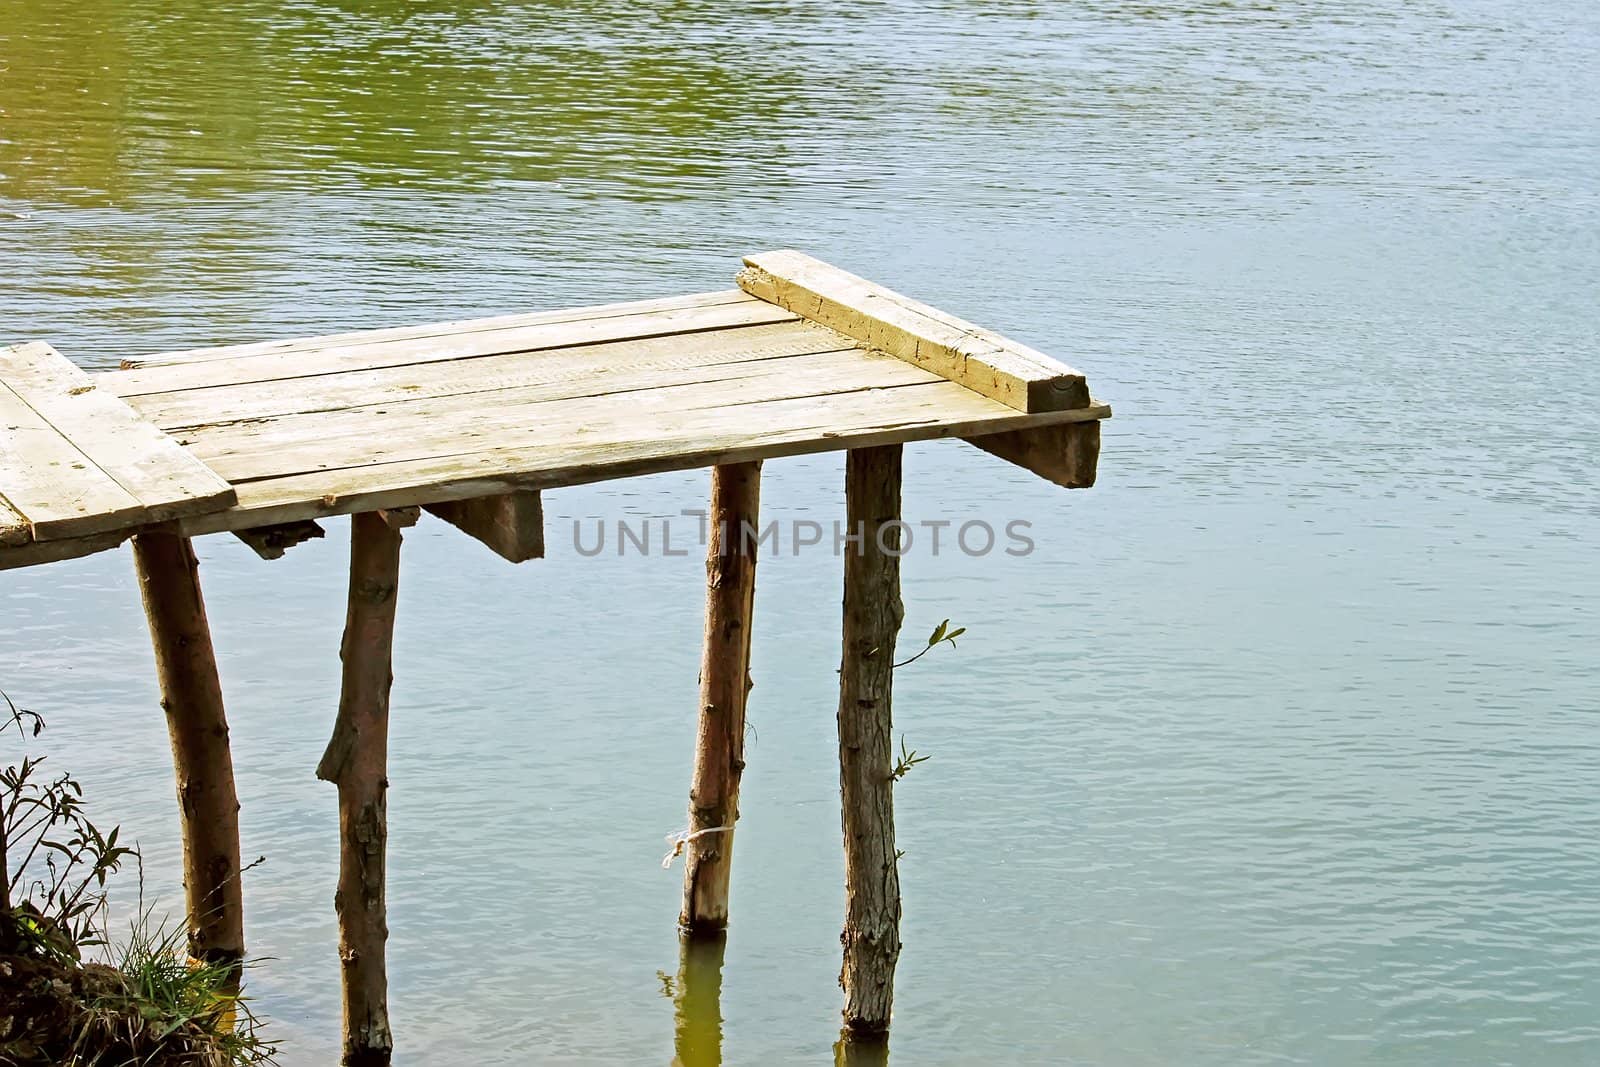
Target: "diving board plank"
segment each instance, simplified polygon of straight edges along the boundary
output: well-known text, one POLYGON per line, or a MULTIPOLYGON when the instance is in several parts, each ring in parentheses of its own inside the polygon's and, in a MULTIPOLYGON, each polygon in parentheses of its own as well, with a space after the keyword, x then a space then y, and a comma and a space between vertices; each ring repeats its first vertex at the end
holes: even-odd
POLYGON ((508 562, 517 563, 543 557, 545 549, 541 495, 537 490, 513 493, 426 505, 426 510, 482 543, 508 562))
POLYGON ((1100 427, 1098 422, 1050 425, 985 435, 965 437, 968 443, 1019 466, 1062 487, 1071 489, 1092 487, 1095 481, 1100 447, 1100 427))
POLYGON ((106 532, 224 509, 236 501, 232 487, 155 426, 146 421, 46 343, 34 342, 0 348, 0 442, 6 446, 0 464, 0 493, 29 523, 35 540, 42 541, 106 532))
POLYGON ((1084 375, 1037 351, 796 251, 784 250, 749 256, 736 281, 743 290, 935 373, 1021 412, 1068 411, 1089 405, 1090 397, 1084 375))

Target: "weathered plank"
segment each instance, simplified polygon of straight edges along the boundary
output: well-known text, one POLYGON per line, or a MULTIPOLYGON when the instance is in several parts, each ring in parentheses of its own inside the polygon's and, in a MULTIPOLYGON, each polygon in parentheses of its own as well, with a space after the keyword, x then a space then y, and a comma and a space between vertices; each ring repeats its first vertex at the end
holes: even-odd
POLYGON ((1013 463, 1065 488, 1090 488, 1095 483, 1100 447, 1100 427, 1098 422, 1053 425, 965 438, 970 444, 1013 463))
POLYGON ((312 539, 325 537, 325 530, 316 523, 308 520, 300 520, 281 524, 248 528, 233 531, 236 537, 252 549, 261 559, 269 561, 279 559, 291 548, 312 539))
POLYGON ((420 520, 421 508, 417 506, 401 506, 392 508, 380 509, 377 513, 382 520, 393 529, 401 530, 414 526, 420 520))
POLYGON ((46 344, 38 342, 0 348, 0 377, 11 396, 33 410, 32 430, 11 431, 27 438, 15 453, 8 449, 0 484, 12 505, 31 521, 35 539, 43 540, 105 531, 133 522, 154 523, 224 508, 234 501, 233 488, 173 441, 46 344), (42 459, 47 470, 29 475, 12 466, 34 466, 42 459))
POLYGON ((747 292, 865 342, 1023 412, 1035 412, 1079 409, 1091 403, 1084 375, 1028 347, 800 253, 786 249, 748 257, 737 283, 747 292))
POLYGON ((564 436, 577 440, 602 440, 627 432, 630 424, 652 416, 724 408, 735 410, 754 402, 938 382, 937 377, 893 358, 853 351, 815 353, 742 365, 707 378, 699 371, 664 372, 651 376, 651 387, 619 387, 617 391, 547 399, 549 386, 504 392, 481 397, 452 397, 241 424, 197 428, 183 434, 184 443, 203 461, 234 482, 295 472, 370 464, 457 453, 482 441, 501 448, 564 436))
MULTIPOLYGON (((396 367, 365 369, 313 377, 128 396, 127 402, 144 417, 167 431, 359 408, 374 409, 424 400, 463 396, 462 407, 479 408, 495 405, 504 389, 536 389, 548 397, 591 395, 649 385, 657 374, 663 381, 691 381, 702 367, 708 376, 764 359, 848 348, 856 342, 816 324, 793 319, 783 322, 696 334, 690 344, 681 336, 647 338, 396 367)), ((120 379, 106 375, 113 385, 120 379)))
POLYGON ((169 352, 122 360, 123 370, 182 363, 295 352, 318 351, 331 347, 439 337, 485 331, 678 310, 749 301, 752 297, 737 288, 712 292, 529 313, 525 313, 388 328, 369 329, 337 334, 235 344, 169 352))
POLYGON ((412 365, 666 335, 694 334, 706 331, 784 321, 795 316, 791 312, 758 300, 493 330, 392 341, 338 345, 312 350, 223 358, 110 372, 101 377, 104 387, 123 397, 152 393, 321 376, 354 370, 412 365))
POLYGON ((233 511, 184 520, 183 529, 192 534, 395 506, 581 484, 667 471, 900 442, 970 436, 1040 425, 1042 420, 1068 422, 1107 417, 1105 405, 1046 415, 1024 415, 952 383, 942 382, 742 405, 735 409, 706 410, 635 420, 617 438, 598 432, 575 440, 568 431, 514 448, 486 447, 433 458, 279 476, 237 484, 240 501, 233 511))
POLYGON ((145 515, 145 505, 91 462, 79 449, 15 393, 0 382, 0 486, 12 508, 27 518, 34 540, 47 541, 106 532, 137 523, 145 515))
POLYGON ((427 505, 426 510, 484 544, 498 555, 513 564, 544 557, 545 546, 541 497, 538 491, 524 491, 457 501, 445 501, 427 505))
POLYGON ((49 541, 32 541, 13 547, 0 547, 0 571, 76 559, 117 548, 131 536, 132 529, 49 541))

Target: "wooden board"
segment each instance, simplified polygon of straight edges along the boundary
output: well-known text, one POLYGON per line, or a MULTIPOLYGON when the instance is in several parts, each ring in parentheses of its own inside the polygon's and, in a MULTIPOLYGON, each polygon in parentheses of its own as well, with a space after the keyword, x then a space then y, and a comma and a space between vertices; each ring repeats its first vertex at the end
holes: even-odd
POLYGON ((338 334, 200 348, 126 359, 121 364, 123 370, 191 362, 296 352, 322 351, 332 347, 454 336, 483 331, 673 311, 731 303, 747 303, 752 299, 738 288, 698 294, 531 313, 527 313, 390 328, 371 329, 338 334))
MULTIPOLYGON (((849 339, 815 324, 794 320, 697 334, 689 344, 682 336, 655 337, 394 367, 369 368, 328 375, 128 396, 127 402, 144 417, 172 433, 200 426, 245 422, 260 426, 282 417, 362 408, 376 410, 424 400, 455 396, 461 409, 489 409, 507 396, 506 390, 525 388, 549 397, 591 395, 648 385, 652 371, 663 381, 691 380, 698 375, 715 376, 721 368, 772 358, 851 347, 849 339)), ((118 387, 119 376, 106 374, 111 386, 118 387)))
POLYGON ((485 446, 479 450, 240 482, 237 509, 184 521, 184 531, 196 535, 234 527, 369 510, 419 501, 424 504, 533 489, 551 488, 668 471, 890 443, 976 435, 1035 426, 1048 422, 1093 420, 1110 415, 1105 405, 1045 415, 1025 415, 943 380, 891 389, 866 389, 820 397, 801 397, 698 411, 687 419, 681 411, 630 420, 625 426, 575 438, 565 431, 512 448, 485 446))
POLYGON ((0 548, 0 571, 79 558, 117 548, 130 537, 133 531, 124 530, 107 533, 42 542, 33 541, 12 547, 0 548))
POLYGON ((543 557, 545 547, 541 496, 536 490, 456 501, 446 501, 428 505, 426 510, 482 543, 508 562, 517 563, 543 557))
POLYGON ((747 257, 737 282, 745 291, 857 339, 1021 411, 1034 412, 1080 409, 1091 402, 1084 375, 1030 348, 798 252, 786 250, 747 257))
POLYGON ((638 338, 677 335, 796 319, 795 314, 753 298, 737 302, 644 313, 407 339, 340 344, 314 350, 235 356, 110 372, 103 376, 104 387, 125 398, 155 392, 168 392, 329 375, 355 370, 415 365, 638 338))
POLYGON ((253 550, 261 559, 269 561, 280 559, 291 548, 312 539, 319 539, 325 537, 325 530, 316 523, 308 520, 301 520, 281 524, 233 530, 235 536, 253 550))
POLYGON ((1045 426, 966 438, 968 442, 1065 488, 1090 488, 1095 483, 1100 447, 1100 428, 1097 422, 1045 426))
POLYGON ((459 453, 482 446, 514 448, 525 441, 560 439, 603 442, 630 432, 630 425, 658 416, 678 414, 680 427, 690 428, 702 413, 720 408, 738 410, 758 401, 814 396, 940 381, 937 377, 886 356, 850 350, 759 361, 740 374, 703 377, 695 372, 679 372, 676 381, 649 375, 649 386, 575 395, 561 389, 512 390, 486 399, 452 397, 193 429, 181 437, 194 455, 235 484, 270 476, 459 453))
POLYGON ((154 523, 229 507, 235 498, 232 488, 159 429, 143 419, 48 345, 38 342, 0 348, 0 474, 0 488, 11 508, 27 519, 34 539, 42 541, 116 530, 135 523, 154 523))

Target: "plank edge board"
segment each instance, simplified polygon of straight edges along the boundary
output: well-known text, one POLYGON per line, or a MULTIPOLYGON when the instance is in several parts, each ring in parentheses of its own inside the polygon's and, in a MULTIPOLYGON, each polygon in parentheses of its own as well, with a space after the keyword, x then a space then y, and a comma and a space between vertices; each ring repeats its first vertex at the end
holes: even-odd
POLYGON ((746 292, 878 348, 1018 410, 1028 412, 1070 410, 1088 406, 1091 397, 1083 374, 1033 349, 794 250, 781 250, 749 256, 736 281, 746 292))
POLYGON ((241 505, 233 510, 183 520, 183 532, 194 536, 234 529, 238 526, 270 524, 304 518, 320 518, 410 504, 428 505, 525 491, 551 489, 757 459, 774 459, 876 445, 951 438, 968 438, 1059 423, 1095 421, 1109 417, 1110 407, 1096 403, 1082 409, 1050 413, 992 413, 973 419, 860 426, 738 446, 710 445, 662 454, 648 454, 607 462, 591 461, 554 467, 529 463, 512 450, 487 449, 457 457, 441 457, 240 483, 241 505), (314 495, 310 490, 355 473, 377 484, 370 488, 314 495), (413 473, 446 468, 454 458, 460 474, 436 475, 413 473), (285 493, 285 485, 305 485, 305 494, 285 493))

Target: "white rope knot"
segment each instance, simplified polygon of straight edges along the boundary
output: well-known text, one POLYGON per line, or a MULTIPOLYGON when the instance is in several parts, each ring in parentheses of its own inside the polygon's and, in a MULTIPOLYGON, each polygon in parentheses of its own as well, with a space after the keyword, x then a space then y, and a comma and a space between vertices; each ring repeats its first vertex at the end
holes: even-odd
POLYGON ((714 833, 733 830, 733 826, 729 825, 710 827, 692 832, 685 830, 678 831, 666 836, 667 842, 673 846, 664 858, 661 865, 663 869, 670 869, 673 860, 683 852, 688 843, 702 836, 714 833))

